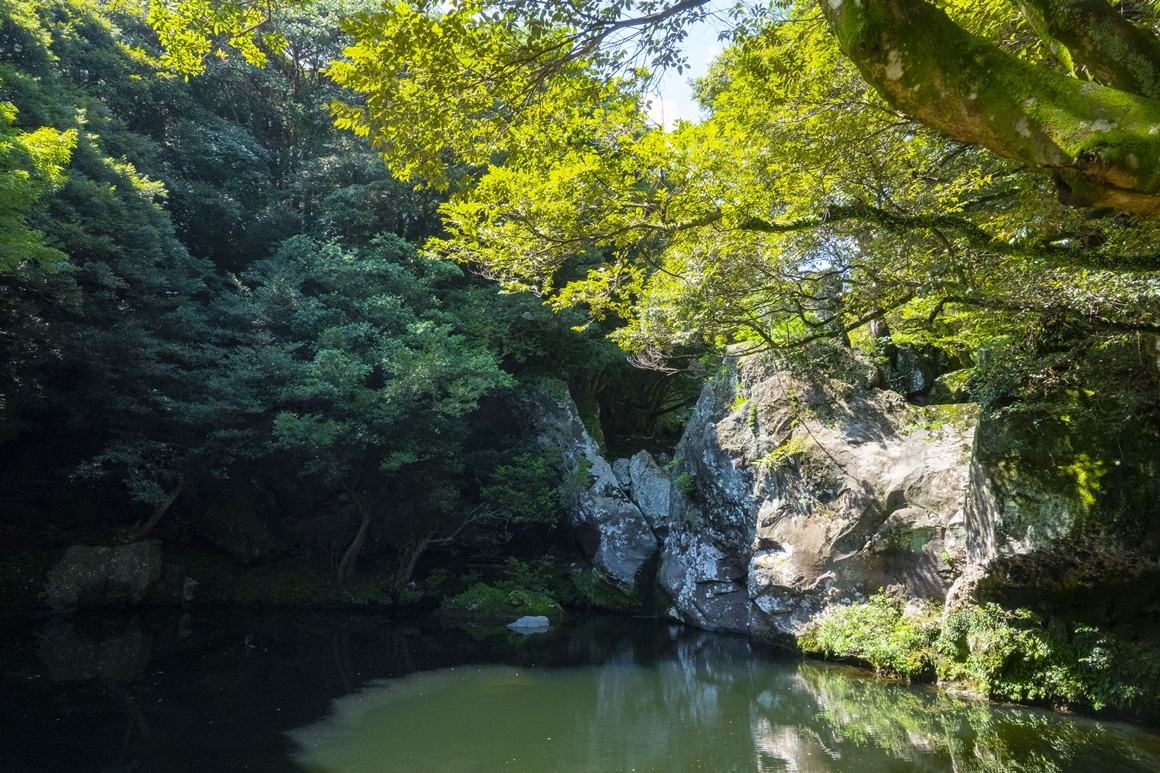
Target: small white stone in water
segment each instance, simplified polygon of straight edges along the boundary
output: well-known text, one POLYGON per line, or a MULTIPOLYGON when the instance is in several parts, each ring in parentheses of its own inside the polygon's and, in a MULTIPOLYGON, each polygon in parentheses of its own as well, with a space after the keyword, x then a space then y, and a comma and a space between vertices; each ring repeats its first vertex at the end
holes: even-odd
POLYGON ((510 629, 545 629, 550 627, 550 620, 545 616, 524 616, 513 622, 505 626, 510 629))

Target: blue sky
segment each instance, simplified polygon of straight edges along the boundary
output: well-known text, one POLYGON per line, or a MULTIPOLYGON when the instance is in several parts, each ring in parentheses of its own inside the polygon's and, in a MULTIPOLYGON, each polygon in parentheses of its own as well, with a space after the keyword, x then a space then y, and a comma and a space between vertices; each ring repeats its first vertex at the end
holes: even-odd
POLYGON ((718 41, 718 26, 710 20, 689 27, 687 37, 684 43, 684 52, 688 59, 688 67, 682 75, 673 70, 666 72, 657 87, 649 113, 654 122, 671 127, 680 119, 694 121, 700 117, 700 111, 693 98, 688 80, 706 75, 710 63, 721 52, 723 44, 718 41))

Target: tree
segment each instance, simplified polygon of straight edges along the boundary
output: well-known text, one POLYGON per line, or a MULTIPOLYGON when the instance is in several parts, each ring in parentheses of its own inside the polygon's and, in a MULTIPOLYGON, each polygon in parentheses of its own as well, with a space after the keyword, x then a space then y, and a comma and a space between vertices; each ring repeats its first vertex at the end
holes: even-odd
MULTIPOLYGON (((1141 214, 1160 214, 1160 109, 1160 42, 1154 33, 1155 9, 1144 3, 1111 4, 1100 0, 1037 0, 1020 4, 948 2, 945 9, 923 0, 820 1, 816 5, 844 53, 892 108, 961 141, 975 143, 1054 177, 1063 203, 1086 207, 1110 207, 1141 214)), ((379 12, 357 15, 347 23, 358 41, 347 62, 337 63, 331 73, 342 83, 371 95, 369 111, 357 106, 339 110, 340 121, 366 135, 403 172, 442 185, 438 155, 447 149, 468 160, 517 143, 521 123, 536 123, 582 93, 600 94, 600 86, 581 77, 583 70, 609 75, 638 60, 632 51, 654 66, 678 64, 682 25, 710 14, 709 0, 554 3, 537 0, 487 3, 465 0, 454 3, 398 3, 379 12)), ((811 3, 777 3, 749 8, 740 2, 728 12, 737 31, 808 19, 811 3)), ((237 21, 220 21, 222 41, 252 60, 255 5, 226 3, 212 9, 237 21)), ((154 22, 172 51, 210 51, 215 41, 186 14, 154 22), (186 37, 174 36, 175 23, 186 37)))
POLYGON ((444 237, 428 243, 427 253, 473 265, 511 290, 533 290, 559 308, 574 306, 627 321, 612 333, 620 344, 654 365, 675 351, 712 347, 797 349, 820 338, 843 338, 872 321, 889 318, 896 342, 938 346, 977 398, 991 407, 1072 415, 1075 393, 1100 395, 1084 409, 1114 424, 1153 410, 1155 377, 1136 355, 1157 332, 1155 183, 1157 103, 1148 86, 1155 15, 1150 6, 1121 4, 1119 17, 1101 2, 971 3, 880 0, 783 3, 728 11, 732 46, 699 88, 708 119, 670 132, 648 125, 641 102, 651 74, 633 66, 677 64, 683 23, 711 13, 705 3, 525 2, 394 5, 347 20, 354 43, 327 72, 354 95, 333 107, 339 125, 367 138, 398 177, 450 190, 444 237))
POLYGON ((76 130, 58 131, 49 127, 42 127, 32 132, 21 131, 13 126, 18 110, 9 102, 0 102, 0 271, 9 271, 23 261, 33 261, 48 269, 61 268, 67 259, 64 254, 42 243, 43 233, 27 227, 25 216, 38 197, 63 181, 62 169, 76 142, 76 130))
POLYGON ((350 577, 375 521, 390 518, 393 510, 408 511, 407 496, 418 502, 416 517, 395 526, 401 541, 401 569, 408 577, 418 557, 430 544, 451 538, 488 514, 485 508, 463 507, 455 480, 459 457, 460 417, 475 408, 480 396, 511 384, 491 352, 472 343, 456 332, 456 319, 440 309, 432 288, 460 272, 452 266, 419 260, 410 246, 396 237, 383 236, 360 250, 298 237, 284 243, 274 257, 257 263, 246 277, 255 284, 252 309, 272 341, 295 351, 295 368, 277 400, 279 408, 273 426, 272 448, 291 452, 303 461, 302 471, 340 489, 359 514, 359 527, 336 569, 340 581, 350 577))
POLYGON ((709 120, 668 133, 647 124, 640 99, 650 75, 630 64, 672 65, 685 22, 710 14, 708 3, 474 3, 394 6, 352 16, 345 25, 355 42, 328 73, 359 98, 334 105, 337 123, 368 138, 398 176, 453 191, 443 211, 449 236, 427 246, 430 253, 478 266, 512 290, 535 290, 559 306, 575 305, 630 321, 614 334, 625 347, 643 352, 743 341, 786 347, 848 331, 888 313, 925 321, 925 335, 966 350, 983 346, 986 314, 1024 320, 1043 313, 1085 314, 1102 332, 1122 336, 1154 332, 1146 272, 1160 268, 1154 221, 1121 212, 1149 213, 1152 116, 1145 49, 1130 78, 1100 51, 1114 39, 1121 52, 1150 38, 1151 11, 1133 7, 1136 21, 1118 20, 1083 4, 1084 24, 1056 10, 1081 7, 1068 2, 1024 4, 1025 17, 1006 3, 948 3, 945 12, 923 1, 827 2, 731 9, 733 47, 701 89, 709 120), (955 315, 954 333, 932 334, 931 325, 955 315), (1079 35, 1098 20, 1108 34, 1079 35), (1123 163, 1138 169, 1136 182, 1124 178, 1123 163), (965 323, 963 309, 984 313, 965 323), (1111 280, 1108 270, 1138 277, 1111 280))
MULTIPOLYGON (((252 454, 262 423, 263 379, 277 378, 277 350, 250 347, 253 331, 239 315, 237 287, 210 263, 192 256, 177 237, 167 209, 169 190, 158 178, 174 179, 174 167, 163 162, 149 132, 165 137, 173 115, 188 109, 189 86, 157 75, 156 64, 135 43, 134 34, 152 35, 140 16, 78 0, 34 4, 18 0, 1 4, 0 36, 5 42, 0 74, 6 106, 2 162, 18 167, 3 179, 29 183, 36 195, 23 198, 22 235, 47 261, 37 261, 6 243, 0 253, 8 271, 0 272, 0 400, 25 444, 85 482, 99 475, 123 482, 131 498, 149 509, 128 535, 135 539, 151 532, 180 497, 208 473, 224 474, 232 459, 252 454)), ((197 178, 196 162, 185 167, 197 178)), ((118 508, 136 518, 136 508, 118 508)))

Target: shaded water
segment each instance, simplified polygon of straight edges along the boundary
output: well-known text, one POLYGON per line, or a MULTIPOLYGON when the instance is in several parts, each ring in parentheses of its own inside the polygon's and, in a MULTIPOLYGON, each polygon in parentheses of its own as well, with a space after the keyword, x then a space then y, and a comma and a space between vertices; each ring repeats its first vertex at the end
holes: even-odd
POLYGON ((645 620, 593 619, 534 635, 399 625, 374 616, 284 614, 276 616, 68 619, 0 627, 0 771, 282 771, 415 773, 744 771, 748 773, 862 771, 1160 771, 1160 735, 1135 726, 955 699, 934 690, 888 685, 846 667, 780 658, 738 637, 719 636, 645 620))

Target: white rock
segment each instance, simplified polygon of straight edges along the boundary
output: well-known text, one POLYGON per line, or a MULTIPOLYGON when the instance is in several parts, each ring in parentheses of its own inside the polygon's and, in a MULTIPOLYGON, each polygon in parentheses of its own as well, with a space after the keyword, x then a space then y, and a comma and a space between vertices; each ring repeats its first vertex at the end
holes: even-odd
POLYGON ((533 629, 544 630, 550 627, 550 620, 545 616, 524 616, 513 622, 507 625, 507 628, 515 630, 528 630, 533 629))

